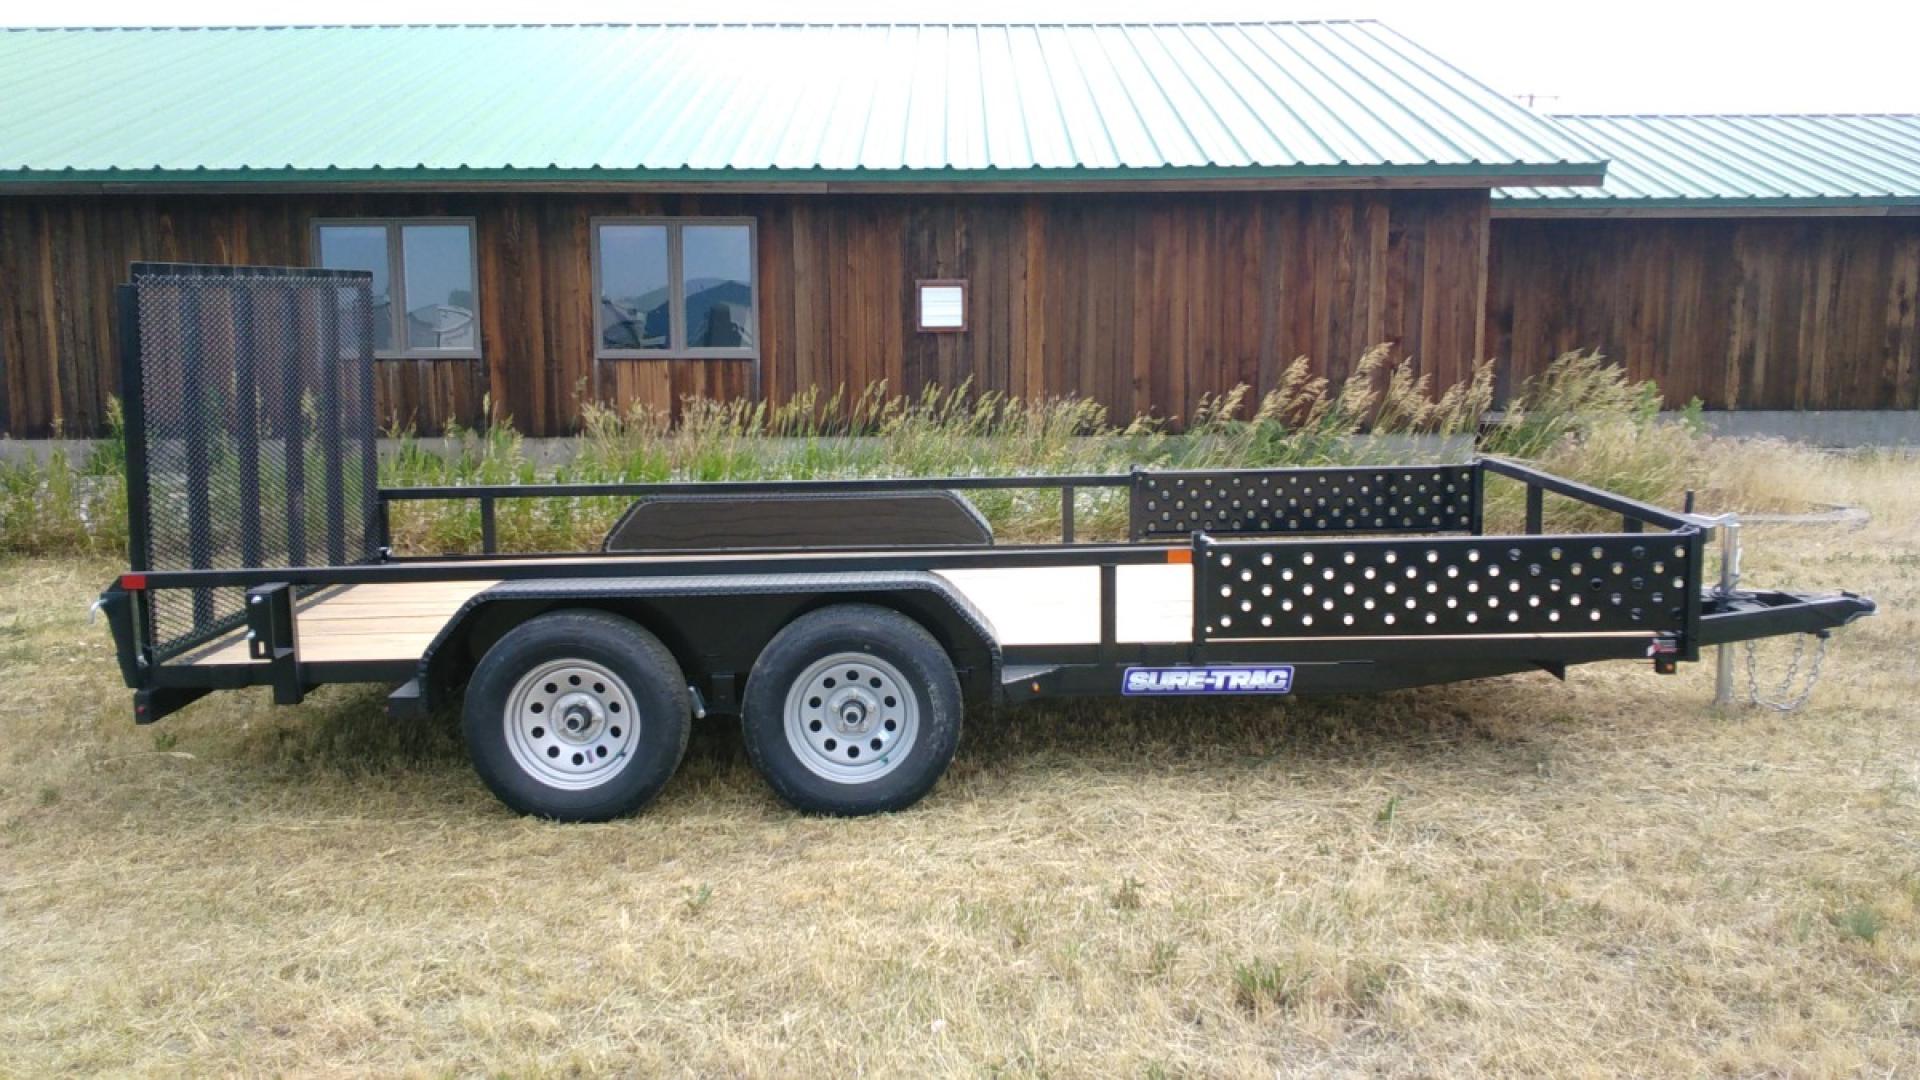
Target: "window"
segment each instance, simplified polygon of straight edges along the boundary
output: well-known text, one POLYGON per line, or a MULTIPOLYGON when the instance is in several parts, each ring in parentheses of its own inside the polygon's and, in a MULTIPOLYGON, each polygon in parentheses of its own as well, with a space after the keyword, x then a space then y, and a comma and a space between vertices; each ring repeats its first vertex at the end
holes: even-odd
POLYGON ((473 221, 454 217, 404 220, 324 221, 315 223, 315 245, 321 267, 371 271, 376 356, 387 358, 478 358, 480 341, 477 314, 473 221))
POLYGON ((597 355, 602 358, 757 357, 757 313, 754 278, 754 234, 751 220, 689 218, 685 219, 604 219, 593 222, 597 355))

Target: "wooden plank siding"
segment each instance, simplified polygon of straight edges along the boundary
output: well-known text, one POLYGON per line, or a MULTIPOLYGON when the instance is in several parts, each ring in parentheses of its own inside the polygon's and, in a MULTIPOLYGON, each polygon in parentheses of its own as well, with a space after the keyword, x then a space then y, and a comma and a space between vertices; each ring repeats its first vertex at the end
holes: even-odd
POLYGON ((1486 336, 1504 390, 1540 370, 1555 356, 1573 348, 1598 348, 1638 378, 1655 380, 1676 408, 1696 396, 1715 409, 1915 409, 1920 400, 1920 218, 1809 218, 1791 219, 1593 220, 1497 219, 1492 230, 1486 336))
POLYGON ((314 218, 467 216, 476 220, 482 360, 381 360, 376 386, 384 423, 434 431, 446 422, 484 423, 484 398, 530 435, 563 434, 576 428, 584 398, 671 408, 687 395, 787 400, 811 387, 859 393, 876 380, 906 394, 961 383, 1023 397, 1082 395, 1103 402, 1118 421, 1143 413, 1187 417, 1202 396, 1245 383, 1264 391, 1297 355, 1338 379, 1369 346, 1387 341, 1442 386, 1466 376, 1482 349, 1489 215, 1485 190, 857 196, 557 193, 403 193, 37 196, 0 198, 0 429, 17 437, 98 432, 116 377, 111 291, 133 260, 309 265, 314 218), (622 214, 749 216, 756 219, 760 360, 595 360, 589 220, 622 214), (969 330, 949 335, 915 332, 915 280, 964 277, 970 288, 969 330))

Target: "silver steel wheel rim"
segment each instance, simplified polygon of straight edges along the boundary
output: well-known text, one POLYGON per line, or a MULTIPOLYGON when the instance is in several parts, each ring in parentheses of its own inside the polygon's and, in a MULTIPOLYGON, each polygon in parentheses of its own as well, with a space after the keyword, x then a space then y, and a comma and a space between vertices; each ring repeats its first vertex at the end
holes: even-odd
POLYGON ((790 686, 784 709, 786 739, 797 758, 815 776, 840 784, 864 784, 890 774, 907 758, 917 739, 920 716, 918 701, 907 679, 894 664, 867 653, 844 652, 825 656, 808 667, 790 686))
POLYGON ((631 690, 619 676, 596 662, 574 657, 545 662, 525 674, 509 693, 503 720, 507 745, 517 765, 545 785, 564 790, 585 790, 604 784, 629 765, 638 739, 639 718, 631 690))

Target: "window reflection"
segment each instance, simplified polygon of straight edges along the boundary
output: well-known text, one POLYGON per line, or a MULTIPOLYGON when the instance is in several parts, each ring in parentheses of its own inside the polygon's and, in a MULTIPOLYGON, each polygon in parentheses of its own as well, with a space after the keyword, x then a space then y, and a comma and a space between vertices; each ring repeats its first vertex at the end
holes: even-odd
POLYGON ((688 347, 693 348, 744 348, 753 346, 752 259, 748 228, 744 225, 688 226, 683 231, 683 279, 686 300, 688 347))
POLYGON ((322 226, 318 230, 320 264, 323 268, 368 271, 372 274, 371 292, 374 345, 376 352, 392 350, 392 314, 386 227, 379 225, 356 226, 322 226))
POLYGON ((600 262, 601 348, 612 350, 665 350, 670 348, 669 281, 667 231, 663 225, 601 225, 599 230, 600 262))
POLYGON ((401 228, 407 344, 409 349, 472 350, 477 344, 476 313, 473 294, 473 268, 469 229, 464 225, 406 225, 401 228))
POLYGON ((750 224, 698 218, 598 222, 594 225, 598 350, 601 355, 626 356, 708 354, 749 356, 756 345, 753 240, 750 224))
POLYGON ((372 276, 371 292, 374 350, 381 356, 477 357, 481 346, 477 316, 474 231, 471 222, 450 220, 318 222, 315 229, 319 264, 326 268, 368 271, 372 276))

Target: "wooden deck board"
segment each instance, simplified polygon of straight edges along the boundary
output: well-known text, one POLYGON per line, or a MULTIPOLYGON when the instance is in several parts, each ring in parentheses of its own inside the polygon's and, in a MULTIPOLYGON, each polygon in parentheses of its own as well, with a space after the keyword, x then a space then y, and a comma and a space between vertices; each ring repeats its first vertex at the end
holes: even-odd
MULTIPOLYGON (((439 582, 363 584, 322 593, 302 601, 296 613, 300 659, 315 662, 409 659, 420 657, 432 639, 467 599, 496 583, 491 581, 449 581, 439 582)), ((244 631, 229 636, 195 655, 190 662, 197 665, 249 663, 244 631)))
MULTIPOLYGON (((419 657, 444 625, 470 597, 497 583, 489 580, 354 585, 304 599, 296 614, 301 660, 316 662, 410 660, 419 657)), ((1095 565, 1057 568, 985 568, 938 571, 988 617, 1002 645, 1097 643, 1099 635, 1099 571, 1095 565)), ((1186 642, 1191 631, 1191 569, 1189 565, 1119 566, 1116 581, 1116 624, 1121 642, 1186 642)), ((237 632, 201 650, 187 662, 201 665, 249 663, 243 632, 237 632)))

